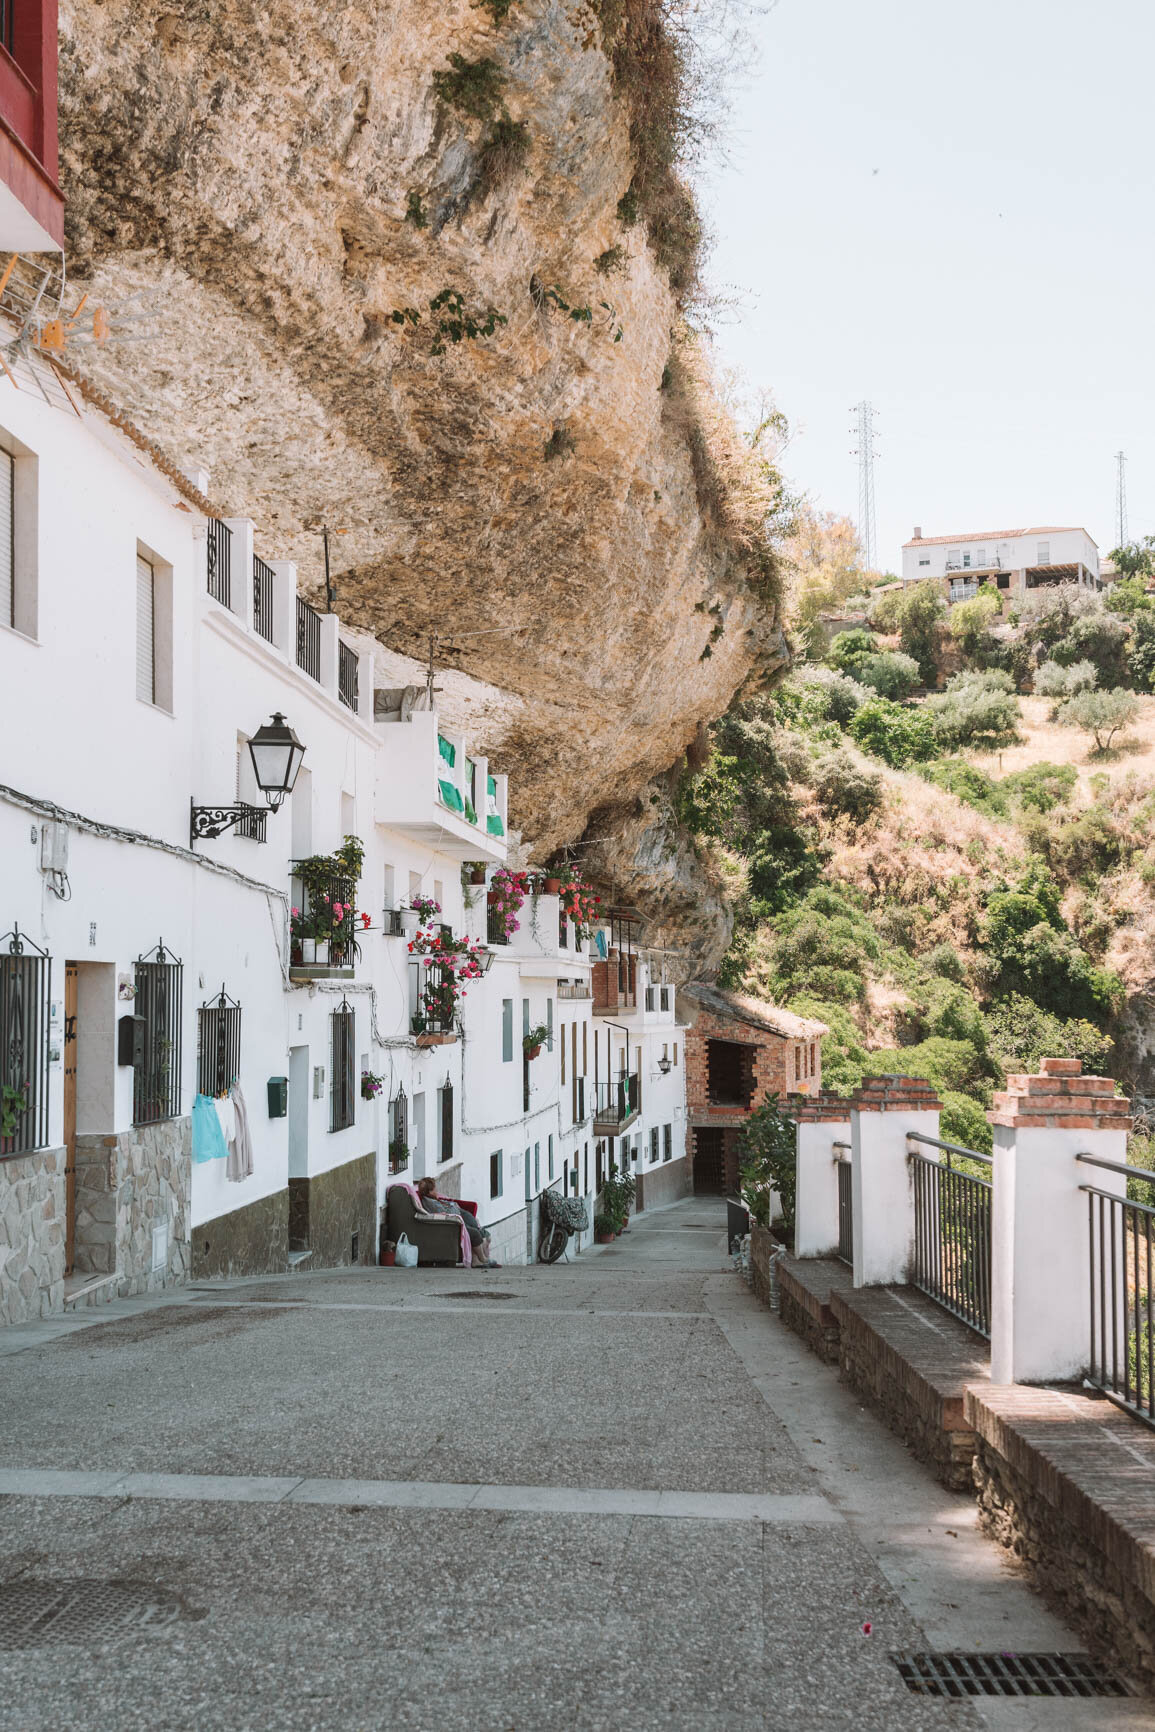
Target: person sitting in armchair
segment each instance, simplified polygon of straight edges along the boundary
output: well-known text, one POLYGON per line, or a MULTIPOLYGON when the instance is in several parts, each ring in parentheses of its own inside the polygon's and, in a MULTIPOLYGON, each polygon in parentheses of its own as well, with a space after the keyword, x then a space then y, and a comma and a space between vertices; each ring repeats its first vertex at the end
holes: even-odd
POLYGON ((487 1267, 496 1268, 502 1266, 489 1256, 489 1237, 480 1226, 474 1214, 468 1209, 463 1210, 451 1199, 438 1197, 436 1189, 436 1181, 431 1177, 424 1177, 417 1182, 416 1188, 423 1210, 428 1214, 444 1214, 458 1217, 464 1222, 470 1241, 474 1267, 487 1267))

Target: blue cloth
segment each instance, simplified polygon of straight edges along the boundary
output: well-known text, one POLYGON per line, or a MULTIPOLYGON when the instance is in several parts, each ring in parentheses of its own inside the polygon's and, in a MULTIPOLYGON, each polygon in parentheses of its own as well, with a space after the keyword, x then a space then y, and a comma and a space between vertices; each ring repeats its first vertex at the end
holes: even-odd
POLYGON ((228 1152, 215 1103, 211 1097, 198 1094, 195 1098, 192 1111, 192 1157, 194 1162, 201 1163, 216 1159, 227 1159, 228 1152))

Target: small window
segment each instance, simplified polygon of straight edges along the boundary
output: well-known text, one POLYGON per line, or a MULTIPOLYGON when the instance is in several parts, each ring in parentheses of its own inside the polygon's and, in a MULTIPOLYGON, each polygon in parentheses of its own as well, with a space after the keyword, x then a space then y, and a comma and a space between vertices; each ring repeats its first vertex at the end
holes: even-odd
POLYGON ((499 1198, 503 1193, 503 1152, 499 1150, 490 1155, 490 1199, 499 1198))
POLYGON ((451 1083, 447 1080, 439 1091, 439 1120, 440 1124, 439 1159, 442 1164, 452 1160, 454 1150, 454 1091, 451 1083))
POLYGON ((551 996, 546 1002, 546 1018, 547 1038, 546 1042, 547 1050, 552 1052, 554 1048, 554 1004, 551 996))
POLYGON ((555 1176, 555 1167, 554 1138, 552 1134, 548 1137, 547 1149, 548 1153, 547 1158, 547 1165, 548 1179, 552 1182, 555 1176))
POLYGON ((1008 590, 1010 586, 1010 576, 1009 572, 999 571, 996 577, 997 588, 1000 590, 1008 590))
POLYGON ((152 563, 137 555, 136 678, 138 699, 150 704, 155 704, 155 573, 152 563))
POLYGON ((970 551, 965 551, 962 556, 962 565, 964 569, 970 569, 972 562, 972 557, 970 551))
POLYGON ((653 1126, 650 1131, 650 1138, 649 1159, 651 1164, 656 1163, 659 1158, 659 1130, 657 1126, 653 1126))
POLYGON ((541 1186, 541 1178, 540 1169, 541 1165, 540 1156, 540 1143, 535 1141, 534 1148, 533 1180, 535 1193, 539 1191, 541 1186))
POLYGON ((948 550, 947 560, 948 568, 953 567, 957 568, 961 563, 961 552, 959 548, 952 548, 948 550))
POLYGON ((507 1063, 513 1061, 513 999, 502 999, 502 1060, 507 1063))
POLYGON ((1037 565, 1042 566, 1051 564, 1050 546, 1049 541, 1038 543, 1037 552, 1037 565))
POLYGON ((918 562, 919 567, 929 567, 931 563, 930 558, 921 558, 918 562))
POLYGON ((134 1057, 133 1078, 133 1124, 148 1124, 180 1115, 183 964, 160 945, 135 963, 135 987, 134 1014, 143 1024, 134 1057))
POLYGON ((673 1065, 676 1069, 678 1065, 678 1046, 675 1041, 672 1048, 673 1065))
POLYGON ((331 1013, 331 1104, 330 1131, 336 1132, 353 1126, 355 1116, 355 1012, 343 999, 341 1006, 331 1013))
POLYGON ((200 1007, 198 1015, 197 1091, 201 1095, 219 1097, 227 1094, 233 1082, 239 1080, 241 1041, 241 1007, 223 988, 220 994, 200 1007))
POLYGON ((672 1124, 666 1124, 663 1128, 663 1162, 669 1162, 672 1158, 673 1153, 672 1142, 672 1124))
POLYGON ((975 566, 982 569, 986 564, 986 548, 981 546, 975 550, 975 566))

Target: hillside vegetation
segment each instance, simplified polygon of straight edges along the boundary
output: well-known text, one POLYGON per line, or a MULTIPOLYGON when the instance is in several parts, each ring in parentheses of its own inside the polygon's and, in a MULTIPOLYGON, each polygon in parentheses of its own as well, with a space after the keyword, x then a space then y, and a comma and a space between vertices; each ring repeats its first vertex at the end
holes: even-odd
POLYGON ((1145 1060, 1146 1000, 1155 971, 1155 854, 1155 704, 1147 647, 1155 638, 1155 604, 1136 580, 1103 597, 1064 586, 1034 593, 1008 618, 984 600, 947 608, 931 585, 875 590, 867 628, 837 633, 820 659, 801 663, 777 691, 738 704, 712 729, 712 757, 680 786, 681 815, 727 884, 735 925, 721 980, 828 1022, 823 1058, 824 1085, 847 1094, 868 1074, 899 1070, 929 1078, 944 1094, 944 1135, 973 1147, 990 1148, 984 1109, 1008 1072, 1034 1067, 1044 1054, 1078 1056, 1089 1069, 1112 1071, 1130 1088, 1150 1089, 1145 1060))

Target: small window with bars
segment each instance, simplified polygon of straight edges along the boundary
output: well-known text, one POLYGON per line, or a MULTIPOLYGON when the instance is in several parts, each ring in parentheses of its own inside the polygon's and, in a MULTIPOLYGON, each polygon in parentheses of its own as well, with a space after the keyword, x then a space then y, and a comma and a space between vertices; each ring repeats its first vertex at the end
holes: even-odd
POLYGON ((134 1011, 141 1025, 133 1072, 133 1124, 148 1124, 179 1116, 181 1095, 183 963, 166 950, 161 940, 153 951, 136 960, 134 1011))
POLYGON ((663 1162, 671 1161, 673 1152, 672 1139, 672 1124, 666 1124, 663 1128, 663 1162))
POLYGON ((197 1079, 197 1094, 216 1097, 226 1094, 233 1083, 239 1079, 241 1044, 241 1005, 229 996, 223 985, 220 994, 200 1007, 198 1012, 197 1079))
POLYGON ((439 1090, 440 1143, 439 1150, 439 1159, 442 1164, 452 1160, 454 1150, 454 1091, 451 1083, 447 1080, 439 1090))
POLYGON ((649 1159, 651 1163, 656 1163, 659 1158, 659 1130, 656 1126, 651 1128, 650 1133, 650 1140, 649 1159))
POLYGON ((355 1057, 355 1012, 343 998, 340 1007, 331 1013, 331 1106, 330 1131, 335 1132, 352 1126, 355 1119, 356 1068, 355 1057))
POLYGON ((0 943, 0 1157, 21 1154, 46 1146, 49 1139, 48 1096, 48 1027, 51 965, 49 957, 15 927, 0 943))

